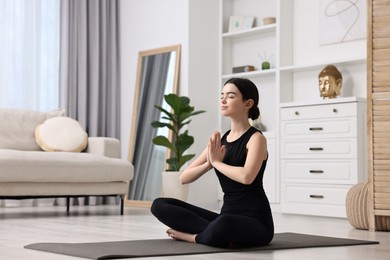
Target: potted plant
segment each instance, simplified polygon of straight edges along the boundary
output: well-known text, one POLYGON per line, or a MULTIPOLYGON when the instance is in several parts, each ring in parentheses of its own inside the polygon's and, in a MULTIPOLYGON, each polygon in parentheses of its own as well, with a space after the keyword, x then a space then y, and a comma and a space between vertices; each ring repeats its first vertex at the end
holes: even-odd
POLYGON ((183 96, 179 96, 175 94, 164 95, 164 99, 171 109, 171 111, 169 111, 160 106, 155 105, 155 107, 163 113, 162 119, 163 121, 152 121, 152 127, 157 128, 161 128, 166 127, 170 129, 170 138, 160 135, 154 137, 152 141, 156 145, 162 146, 168 148, 168 157, 166 160, 168 167, 164 173, 163 171, 163 185, 162 190, 163 196, 174 197, 184 200, 186 200, 188 192, 188 186, 184 185, 180 185, 178 178, 179 178, 181 167, 195 156, 195 154, 184 154, 192 145, 194 142, 194 138, 188 134, 188 130, 183 131, 183 127, 187 125, 191 122, 191 117, 206 112, 202 110, 196 111, 194 107, 190 105, 190 98, 183 96), (178 186, 179 191, 175 190, 174 186, 178 186), (179 195, 180 191, 185 194, 179 195))

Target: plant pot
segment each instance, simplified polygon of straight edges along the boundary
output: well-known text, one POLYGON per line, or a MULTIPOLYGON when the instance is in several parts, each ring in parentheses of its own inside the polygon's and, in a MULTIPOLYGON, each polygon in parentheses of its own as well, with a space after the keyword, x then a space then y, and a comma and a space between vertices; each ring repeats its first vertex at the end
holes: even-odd
POLYGON ((172 171, 165 171, 163 172, 162 173, 162 196, 165 197, 169 197, 179 199, 183 201, 187 201, 188 195, 189 185, 185 185, 181 184, 179 180, 180 172, 172 171))
POLYGON ((270 63, 266 61, 264 62, 262 62, 262 70, 265 70, 270 69, 270 63))

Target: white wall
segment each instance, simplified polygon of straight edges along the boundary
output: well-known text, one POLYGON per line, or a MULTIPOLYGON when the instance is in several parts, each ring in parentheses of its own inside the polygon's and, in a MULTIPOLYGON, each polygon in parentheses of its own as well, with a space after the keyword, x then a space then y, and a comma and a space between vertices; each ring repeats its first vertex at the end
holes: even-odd
MULTIPOLYGON (((294 0, 294 17, 293 25, 294 23, 293 31, 294 39, 293 43, 294 61, 295 64, 309 64, 316 63, 320 60, 333 60, 350 59, 364 57, 366 56, 366 39, 351 41, 347 41, 342 43, 323 45, 321 46, 319 42, 320 34, 325 33, 320 31, 319 17, 320 7, 319 1, 305 0, 294 0)), ((328 31, 332 31, 334 28, 328 28, 328 31)))
MULTIPOLYGON (((319 1, 307 0, 294 0, 293 37, 293 59, 295 65, 300 65, 315 64, 323 61, 336 62, 342 60, 348 60, 361 58, 365 59, 367 50, 366 39, 357 40, 334 44, 322 45, 319 44, 319 38, 322 31, 319 30, 319 14, 320 6, 319 1)), ((366 97, 366 67, 364 63, 351 66, 337 66, 343 76, 343 86, 341 96, 351 96, 366 97)), ((299 86, 294 89, 294 101, 307 100, 307 97, 314 97, 319 100, 323 99, 318 95, 318 74, 321 70, 307 71, 309 72, 296 73, 294 77, 294 86, 299 86)), ((331 31, 332 27, 327 29, 331 31)))
MULTIPOLYGON (((220 108, 219 104, 221 88, 218 73, 218 27, 219 23, 218 10, 218 0, 189 0, 189 50, 188 85, 188 94, 191 100, 192 105, 197 109, 206 110, 206 112, 193 118, 189 130, 190 134, 194 135, 195 143, 189 152, 199 154, 206 146, 209 138, 214 130, 218 130, 219 126, 218 120, 220 112, 220 108)), ((211 170, 190 186, 189 201, 205 203, 216 203, 218 196, 218 182, 214 170, 211 170)))
MULTIPOLYGON (((198 154, 202 151, 211 132, 219 127, 217 118, 219 109, 218 103, 219 97, 217 58, 218 20, 217 0, 120 0, 121 38, 120 44, 121 54, 121 123, 122 157, 127 158, 135 88, 138 55, 139 51, 157 48, 170 45, 181 44, 181 57, 179 94, 189 96, 192 104, 196 109, 206 110, 207 113, 194 117, 189 129, 190 134, 194 136, 196 142, 189 152, 198 154)), ((189 201, 200 203, 213 203, 217 201, 217 184, 214 174, 208 174, 190 186, 189 201)))
MULTIPOLYGON (((127 158, 130 133, 130 126, 132 118, 138 56, 139 51, 157 48, 170 45, 181 44, 183 50, 188 49, 187 31, 188 25, 188 17, 187 12, 177 12, 177 10, 187 10, 188 1, 174 0, 166 0, 162 1, 156 0, 146 0, 142 1, 132 0, 120 0, 120 22, 121 26, 120 30, 121 80, 121 127, 122 157, 127 158)), ((187 65, 188 55, 184 50, 181 57, 181 67, 180 71, 187 71, 187 65)))

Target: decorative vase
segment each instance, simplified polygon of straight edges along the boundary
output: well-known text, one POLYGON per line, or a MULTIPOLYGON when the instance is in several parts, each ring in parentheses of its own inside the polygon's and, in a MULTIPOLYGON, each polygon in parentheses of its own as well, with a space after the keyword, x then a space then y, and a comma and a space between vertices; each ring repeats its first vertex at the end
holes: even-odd
POLYGON ((165 197, 169 197, 179 199, 183 201, 186 201, 188 197, 189 185, 186 184, 184 185, 180 183, 179 177, 181 173, 177 171, 166 171, 162 172, 162 196, 165 197))
POLYGON ((268 61, 264 61, 263 63, 262 61, 262 70, 265 70, 270 69, 270 63, 268 61))

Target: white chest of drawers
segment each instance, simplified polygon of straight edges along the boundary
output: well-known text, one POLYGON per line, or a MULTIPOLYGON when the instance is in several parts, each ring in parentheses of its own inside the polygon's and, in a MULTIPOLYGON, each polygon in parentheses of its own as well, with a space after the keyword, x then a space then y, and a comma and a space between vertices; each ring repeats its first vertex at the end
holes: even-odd
POLYGON ((281 212, 288 213, 338 217, 346 217, 345 202, 347 192, 355 184, 365 179, 367 175, 366 164, 366 104, 364 99, 352 97, 353 98, 340 98, 309 103, 289 103, 281 104, 281 131, 280 163, 282 188, 281 193, 281 212))

